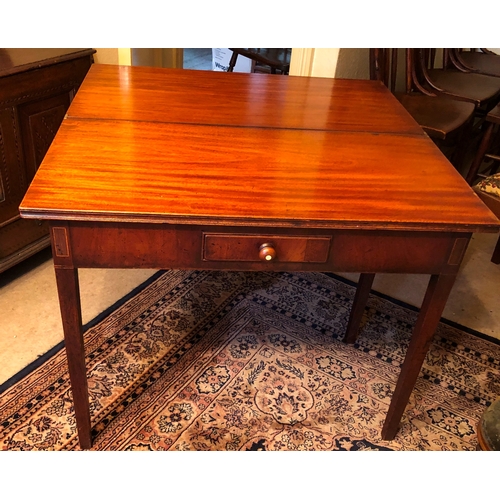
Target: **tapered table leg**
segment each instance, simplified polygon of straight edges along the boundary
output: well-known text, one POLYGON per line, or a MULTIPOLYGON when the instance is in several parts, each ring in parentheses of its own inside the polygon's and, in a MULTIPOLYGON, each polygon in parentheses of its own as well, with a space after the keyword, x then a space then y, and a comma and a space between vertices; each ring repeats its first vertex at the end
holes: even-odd
POLYGON ((60 305, 71 385, 80 447, 88 450, 91 446, 91 429, 88 390, 81 313, 81 308, 77 268, 64 268, 55 266, 55 271, 60 305))
POLYGON ((457 275, 432 275, 418 317, 405 358, 382 430, 382 440, 392 440, 397 433, 401 417, 405 409, 431 342, 455 279, 457 275))
POLYGON ((354 343, 357 338, 361 321, 372 286, 375 275, 374 273, 362 273, 360 276, 353 304, 351 311, 347 328, 343 341, 346 343, 350 344, 354 343))

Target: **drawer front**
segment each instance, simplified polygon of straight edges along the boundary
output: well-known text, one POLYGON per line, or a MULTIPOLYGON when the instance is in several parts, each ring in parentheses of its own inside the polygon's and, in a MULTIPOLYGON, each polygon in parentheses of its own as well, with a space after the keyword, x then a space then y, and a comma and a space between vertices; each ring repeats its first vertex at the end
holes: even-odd
POLYGON ((203 269, 233 271, 260 271, 265 270, 294 272, 311 271, 382 273, 406 273, 435 274, 443 272, 455 273, 465 251, 470 234, 401 232, 389 231, 334 230, 329 234, 318 231, 311 234, 296 229, 292 234, 266 228, 261 231, 237 227, 223 228, 203 226, 131 223, 88 223, 75 221, 68 224, 55 221, 51 223, 55 246, 54 259, 58 265, 81 267, 143 268, 156 269, 203 269))
POLYGON ((325 263, 328 259, 331 243, 331 237, 297 236, 241 234, 203 233, 203 261, 226 261, 255 262, 264 261, 318 263, 325 263))

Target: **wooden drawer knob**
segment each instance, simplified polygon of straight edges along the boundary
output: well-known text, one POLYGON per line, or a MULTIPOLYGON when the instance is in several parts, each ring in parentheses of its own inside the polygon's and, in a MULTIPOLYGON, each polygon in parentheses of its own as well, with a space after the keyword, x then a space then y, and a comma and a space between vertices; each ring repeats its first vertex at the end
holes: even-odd
POLYGON ((276 251, 272 245, 273 244, 267 243, 263 243, 259 248, 259 258, 264 261, 270 261, 275 260, 275 259, 277 255, 276 251))

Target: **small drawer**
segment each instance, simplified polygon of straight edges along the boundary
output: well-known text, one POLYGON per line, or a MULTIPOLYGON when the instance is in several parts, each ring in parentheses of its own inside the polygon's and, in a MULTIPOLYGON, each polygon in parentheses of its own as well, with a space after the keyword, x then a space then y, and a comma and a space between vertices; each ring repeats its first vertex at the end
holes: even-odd
POLYGON ((267 235, 208 233, 203 233, 203 261, 215 261, 268 262, 274 261, 283 262, 296 262, 319 263, 327 262, 331 243, 331 237, 267 235))

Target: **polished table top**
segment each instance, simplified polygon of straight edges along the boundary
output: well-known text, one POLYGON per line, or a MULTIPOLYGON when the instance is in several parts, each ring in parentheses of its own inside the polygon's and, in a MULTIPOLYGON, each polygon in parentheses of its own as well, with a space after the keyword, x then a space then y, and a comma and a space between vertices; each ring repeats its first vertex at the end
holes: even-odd
POLYGON ((94 65, 80 89, 68 112, 70 118, 111 119, 173 123, 330 130, 400 133, 423 135, 422 130, 401 105, 394 105, 395 99, 380 82, 321 78, 283 77, 272 75, 216 72, 185 70, 166 70, 157 68, 102 65, 94 65))
POLYGON ((23 216, 49 219, 135 221, 199 224, 204 222, 295 227, 304 223, 310 227, 471 231, 497 230, 498 221, 386 88, 380 82, 297 77, 94 65, 77 95, 20 208, 23 216))

